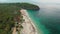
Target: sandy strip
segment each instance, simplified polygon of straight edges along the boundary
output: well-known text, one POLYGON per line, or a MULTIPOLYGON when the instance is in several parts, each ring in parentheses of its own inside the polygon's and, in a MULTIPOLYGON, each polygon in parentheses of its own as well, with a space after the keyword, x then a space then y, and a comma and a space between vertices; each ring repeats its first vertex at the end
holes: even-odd
POLYGON ((13 31, 12 34, 16 34, 16 27, 13 27, 13 31))
POLYGON ((22 30, 21 34, 37 34, 37 30, 34 24, 33 23, 33 22, 30 18, 27 12, 27 10, 23 9, 21 9, 20 11, 22 14, 24 20, 25 18, 25 20, 22 25, 23 26, 23 30, 22 30))

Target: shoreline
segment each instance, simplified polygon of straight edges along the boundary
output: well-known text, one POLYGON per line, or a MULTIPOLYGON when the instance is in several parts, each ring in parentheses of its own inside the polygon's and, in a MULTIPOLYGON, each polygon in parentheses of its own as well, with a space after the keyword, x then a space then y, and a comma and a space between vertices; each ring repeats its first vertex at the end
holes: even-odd
MULTIPOLYGON (((25 25, 24 24, 22 24, 23 25, 23 28, 25 27, 26 24, 28 29, 30 27, 31 30, 29 30, 29 31, 34 30, 32 31, 33 34, 39 34, 37 33, 37 28, 35 26, 33 22, 29 16, 27 12, 27 10, 23 9, 20 10, 20 12, 21 12, 24 19, 25 19, 25 25)), ((28 34, 32 34, 30 32, 28 34)), ((23 29, 24 30, 24 29, 23 29)), ((28 31, 28 30, 27 31, 28 31)), ((22 31, 23 32, 23 31, 22 31)), ((25 31, 24 32, 25 32, 25 31)), ((26 32, 27 33, 27 32, 26 32)))

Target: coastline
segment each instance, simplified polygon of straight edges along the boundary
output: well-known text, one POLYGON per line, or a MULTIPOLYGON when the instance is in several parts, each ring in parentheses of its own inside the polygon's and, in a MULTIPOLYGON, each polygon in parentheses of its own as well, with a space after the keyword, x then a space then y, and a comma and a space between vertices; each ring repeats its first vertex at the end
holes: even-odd
POLYGON ((33 22, 29 16, 27 12, 27 10, 23 9, 21 9, 20 12, 22 13, 23 19, 25 19, 24 23, 22 24, 23 28, 21 33, 26 34, 24 33, 29 34, 39 34, 37 32, 37 28, 35 26, 33 22))

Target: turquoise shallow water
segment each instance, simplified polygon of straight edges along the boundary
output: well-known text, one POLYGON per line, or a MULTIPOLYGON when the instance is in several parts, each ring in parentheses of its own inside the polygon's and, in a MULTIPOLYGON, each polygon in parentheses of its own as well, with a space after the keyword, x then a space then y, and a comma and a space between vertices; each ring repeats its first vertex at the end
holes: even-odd
POLYGON ((30 17, 33 21, 36 27, 37 27, 38 33, 39 34, 48 34, 49 32, 45 27, 45 26, 41 24, 40 19, 40 17, 38 15, 38 11, 30 10, 27 11, 30 17))

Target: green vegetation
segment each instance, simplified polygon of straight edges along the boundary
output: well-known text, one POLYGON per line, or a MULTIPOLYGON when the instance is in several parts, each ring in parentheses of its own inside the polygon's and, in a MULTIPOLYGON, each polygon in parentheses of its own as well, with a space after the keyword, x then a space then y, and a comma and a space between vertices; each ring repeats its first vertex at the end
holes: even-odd
MULTIPOLYGON (((0 3, 0 34, 12 34, 12 28, 14 27, 18 28, 18 27, 22 29, 24 27, 21 25, 23 22, 24 20, 22 14, 21 16, 21 12, 19 10, 22 8, 26 9, 35 10, 35 9, 38 10, 39 8, 39 7, 31 4, 25 3, 0 3), (19 23, 20 21, 21 24, 17 24, 18 26, 15 25, 15 22, 19 23)), ((19 32, 19 31, 18 30, 18 32, 19 32)))
POLYGON ((0 7, 0 34, 12 34, 12 29, 11 31, 12 27, 16 26, 15 25, 15 21, 14 18, 17 14, 18 15, 22 14, 17 11, 21 9, 15 5, 16 6, 12 5, 7 5, 1 4, 0 7))
POLYGON ((20 6, 22 8, 29 10, 39 10, 40 9, 39 6, 27 3, 21 3, 17 5, 20 6))
MULTIPOLYGON (((21 8, 31 10, 39 10, 40 9, 39 6, 33 4, 27 3, 4 3, 4 5, 14 5, 15 7, 15 5, 21 8)), ((1 5, 3 5, 2 3, 1 5)))

